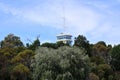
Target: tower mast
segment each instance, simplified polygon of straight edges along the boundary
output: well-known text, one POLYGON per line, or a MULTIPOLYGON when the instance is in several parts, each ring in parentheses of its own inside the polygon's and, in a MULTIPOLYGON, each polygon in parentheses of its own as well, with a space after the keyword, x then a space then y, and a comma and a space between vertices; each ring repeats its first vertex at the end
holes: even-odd
POLYGON ((65 10, 65 2, 63 2, 63 7, 62 5, 63 13, 63 31, 65 34, 66 30, 66 23, 65 10))
POLYGON ((65 3, 63 2, 62 6, 63 14, 62 12, 63 17, 62 15, 63 23, 63 25, 64 33, 62 33, 56 36, 57 38, 57 42, 62 41, 63 43, 71 45, 72 41, 72 35, 66 33, 66 29, 67 29, 66 23, 65 10, 65 3))

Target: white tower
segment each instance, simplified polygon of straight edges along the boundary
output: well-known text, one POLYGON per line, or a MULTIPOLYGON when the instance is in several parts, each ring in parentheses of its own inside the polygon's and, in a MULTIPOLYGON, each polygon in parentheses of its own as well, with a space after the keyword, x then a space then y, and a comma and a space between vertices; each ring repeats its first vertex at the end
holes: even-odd
POLYGON ((61 33, 56 36, 57 38, 57 42, 62 41, 63 43, 71 45, 72 43, 72 35, 65 33, 67 28, 66 25, 65 10, 65 4, 63 2, 63 8, 62 6, 63 10, 63 18, 62 16, 63 20, 63 23, 64 33, 61 33))
POLYGON ((68 34, 60 33, 62 34, 57 35, 57 42, 62 41, 63 43, 71 45, 72 41, 72 35, 68 34))

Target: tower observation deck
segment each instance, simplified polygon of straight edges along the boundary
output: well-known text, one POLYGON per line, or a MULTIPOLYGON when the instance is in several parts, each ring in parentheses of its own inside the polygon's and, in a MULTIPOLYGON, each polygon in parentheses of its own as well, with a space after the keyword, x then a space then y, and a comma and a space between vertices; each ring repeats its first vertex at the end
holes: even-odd
POLYGON ((72 41, 72 35, 68 34, 60 33, 62 34, 57 35, 57 42, 62 41, 63 43, 71 45, 72 41))

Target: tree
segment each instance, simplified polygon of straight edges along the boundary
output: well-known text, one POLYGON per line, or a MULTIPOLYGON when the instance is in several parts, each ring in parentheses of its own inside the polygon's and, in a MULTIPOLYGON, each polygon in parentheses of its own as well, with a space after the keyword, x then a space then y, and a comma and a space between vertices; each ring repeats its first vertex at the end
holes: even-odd
POLYGON ((107 64, 108 63, 110 62, 110 57, 109 53, 110 49, 110 46, 107 46, 105 42, 104 41, 100 41, 96 43, 92 48, 92 53, 91 51, 92 56, 96 57, 94 56, 98 57, 96 56, 103 57, 103 58, 107 64))
POLYGON ((11 59, 15 56, 16 52, 13 48, 1 48, 0 51, 0 80, 10 80, 11 69, 13 65, 11 63, 11 59))
POLYGON ((33 51, 31 50, 25 50, 21 52, 18 54, 18 55, 13 58, 12 58, 11 62, 15 64, 21 63, 28 67, 29 69, 31 64, 31 60, 32 60, 34 55, 35 55, 33 51))
POLYGON ((42 44, 41 47, 44 47, 56 49, 63 46, 71 46, 68 44, 66 44, 61 41, 54 43, 49 43, 47 42, 42 44))
POLYGON ((115 74, 113 78, 113 80, 120 80, 120 72, 115 72, 115 74))
POLYGON ((97 74, 101 80, 103 78, 106 80, 110 79, 109 78, 109 76, 113 76, 113 71, 110 65, 106 64, 101 64, 97 66, 97 74))
POLYGON ((91 56, 90 51, 91 53, 89 41, 87 40, 85 36, 81 35, 78 35, 77 39, 76 37, 74 41, 74 46, 81 47, 79 48, 83 48, 87 51, 86 55, 87 53, 90 57, 91 56))
POLYGON ((99 78, 96 74, 92 73, 90 73, 89 76, 89 80, 99 80, 99 78))
POLYGON ((102 44, 100 45, 106 46, 106 43, 104 41, 101 41, 97 42, 97 44, 102 44))
POLYGON ((11 80, 28 80, 28 78, 30 71, 27 67, 22 64, 19 64, 17 65, 13 68, 12 73, 11 80))
POLYGON ((35 51, 35 49, 39 47, 40 46, 40 42, 38 38, 30 45, 28 43, 25 45, 29 48, 28 49, 35 51))
POLYGON ((33 59, 35 54, 34 53, 32 50, 26 50, 22 51, 16 55, 16 56, 12 58, 11 63, 13 67, 12 72, 11 70, 12 80, 17 80, 15 79, 22 80, 20 79, 25 80, 31 80, 30 74, 31 76, 32 73, 31 72, 32 70, 30 66, 32 62, 32 58, 33 59), (27 70, 27 74, 26 71, 25 70, 27 70))
POLYGON ((93 63, 97 65, 101 64, 105 64, 105 61, 103 57, 99 56, 92 56, 94 57, 90 57, 91 63, 93 63))
POLYGON ((64 46, 62 47, 61 47, 57 49, 53 49, 44 47, 39 47, 41 48, 37 49, 35 57, 35 61, 32 65, 33 69, 33 79, 36 80, 85 80, 86 76, 88 76, 89 70, 89 57, 86 55, 84 50, 82 49, 80 49, 76 47, 70 47, 64 46))
POLYGON ((43 43, 41 46, 41 47, 45 47, 50 48, 57 49, 57 45, 55 43, 51 43, 45 42, 47 43, 43 43))
POLYGON ((23 46, 23 44, 21 40, 20 41, 20 37, 16 36, 13 34, 8 34, 7 37, 6 36, 2 42, 1 40, 1 48, 5 48, 6 47, 10 48, 14 48, 23 46))
POLYGON ((70 46, 67 42, 66 44, 64 43, 62 42, 64 41, 59 41, 56 43, 57 49, 59 47, 66 46, 70 46))
MULTIPOLYGON (((95 65, 95 64, 91 63, 92 65, 91 65, 91 71, 92 73, 95 73, 91 75, 91 78, 90 75, 89 76, 91 79, 92 77, 94 78, 95 77, 98 76, 100 80, 106 79, 105 80, 109 80, 109 78, 113 78, 114 75, 113 69, 111 68, 111 66, 107 64, 99 64, 99 65, 95 65), (95 76, 95 75, 97 75, 95 76), (94 74, 95 74, 95 75, 94 74)), ((113 80, 113 79, 112 80, 113 80)))
POLYGON ((120 71, 120 44, 115 46, 114 46, 112 50, 110 51, 111 57, 111 62, 112 68, 116 71, 120 71))

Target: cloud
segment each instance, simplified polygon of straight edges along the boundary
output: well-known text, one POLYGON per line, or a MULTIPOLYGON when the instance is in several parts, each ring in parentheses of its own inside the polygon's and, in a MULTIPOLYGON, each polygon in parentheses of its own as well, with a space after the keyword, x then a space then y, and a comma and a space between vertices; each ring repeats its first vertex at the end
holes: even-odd
POLYGON ((83 6, 79 9, 77 8, 73 9, 73 12, 71 11, 69 11, 68 16, 69 15, 68 17, 67 15, 67 18, 69 22, 68 24, 71 24, 67 26, 71 26, 70 27, 71 30, 69 31, 73 31, 73 27, 74 29, 74 33, 76 30, 76 34, 79 34, 77 33, 81 34, 82 32, 82 34, 87 32, 95 28, 100 21, 101 20, 101 16, 102 15, 98 14, 92 10, 83 6), (69 14, 70 12, 72 12, 72 14, 69 14))
MULTIPOLYGON (((30 8, 18 9, 20 8, 13 8, 9 6, 10 7, 6 6, 1 5, 3 6, 3 10, 7 13, 9 13, 15 16, 22 18, 24 18, 24 20, 26 20, 37 23, 44 25, 47 25, 60 28, 63 28, 63 18, 61 18, 65 15, 63 15, 62 2, 60 0, 56 1, 52 1, 55 3, 53 3, 49 1, 45 3, 44 2, 44 6, 43 3, 41 7, 41 4, 37 5, 32 8, 28 9, 30 8)), ((66 25, 68 28, 69 29, 74 27, 75 28, 77 29, 75 30, 80 30, 81 33, 82 31, 82 33, 90 30, 94 28, 98 22, 100 17, 101 16, 92 10, 82 5, 80 6, 77 4, 72 0, 71 1, 67 1, 63 4, 65 4, 65 13, 66 25)))
MULTIPOLYGON (((66 2, 65 9, 65 25, 67 29, 65 29, 69 32, 72 32, 72 34, 76 34, 75 35, 79 33, 79 34, 82 33, 86 33, 86 32, 91 30, 95 28, 101 19, 101 15, 93 10, 83 5, 80 5, 73 2, 72 1, 72 0, 71 1, 71 2, 67 1, 69 2, 66 2), (74 27, 74 31, 73 29, 74 27), (77 33, 74 33, 75 32, 77 33)), ((52 5, 54 4, 47 4, 47 8, 46 5, 42 7, 44 7, 44 8, 41 13, 41 8, 38 6, 36 10, 33 10, 33 12, 26 11, 28 12, 26 14, 28 15, 24 15, 26 19, 27 18, 29 20, 31 20, 39 23, 45 25, 51 25, 52 27, 59 28, 63 28, 63 17, 62 19, 63 15, 64 17, 62 7, 61 5, 63 4, 56 2, 55 3, 57 4, 52 5)))
MULTIPOLYGON (((31 7, 26 4, 27 5, 23 7, 19 7, 15 6, 14 8, 11 4, 7 5, 9 4, 0 3, 0 11, 2 11, 6 14, 9 14, 18 18, 21 20, 31 23, 36 23, 44 26, 45 27, 52 27, 57 28, 61 30, 64 26, 63 27, 64 22, 63 21, 63 17, 65 17, 65 20, 66 32, 69 32, 75 36, 76 36, 79 34, 85 34, 90 35, 90 39, 95 41, 98 39, 103 38, 104 34, 106 37, 105 41, 106 40, 114 41, 113 40, 112 36, 116 38, 118 36, 120 37, 118 34, 119 32, 119 27, 118 21, 116 26, 116 22, 114 20, 120 16, 119 11, 115 10, 113 10, 113 4, 115 5, 115 3, 113 3, 107 1, 106 2, 102 1, 90 1, 68 0, 58 0, 54 1, 46 0, 44 1, 40 0, 40 3, 38 0, 36 5, 32 5, 31 7), (65 15, 63 12, 63 5, 65 9, 65 15), (115 25, 116 27, 112 27, 115 25), (117 15, 114 14, 118 13, 117 14, 117 15), (113 31, 110 30, 112 29, 113 31)), ((118 37, 117 39, 119 40, 118 37)))

